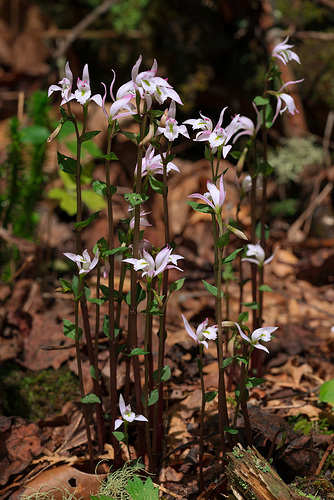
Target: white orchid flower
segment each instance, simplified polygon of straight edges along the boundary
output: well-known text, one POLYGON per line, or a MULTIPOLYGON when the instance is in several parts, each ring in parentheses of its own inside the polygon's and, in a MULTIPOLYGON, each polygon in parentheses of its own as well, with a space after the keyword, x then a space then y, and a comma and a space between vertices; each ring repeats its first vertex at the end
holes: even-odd
POLYGON ((65 256, 76 263, 78 267, 79 271, 79 274, 83 274, 84 275, 91 271, 97 265, 99 258, 99 250, 97 247, 96 253, 92 261, 87 250, 88 249, 84 250, 83 255, 78 255, 71 253, 64 253, 65 256))
POLYGON ((285 42, 288 42, 289 37, 285 37, 287 38, 282 42, 278 44, 273 48, 272 53, 272 57, 276 57, 282 61, 285 65, 292 60, 296 60, 295 61, 300 64, 300 60, 298 55, 294 52, 291 50, 294 46, 295 45, 290 45, 285 42))
POLYGON ((114 426, 114 430, 117 430, 122 424, 125 421, 129 422, 133 422, 134 420, 139 421, 148 421, 146 417, 140 414, 136 415, 131 409, 130 403, 129 405, 125 405, 124 399, 122 395, 120 393, 119 402, 119 407, 121 415, 121 419, 116 419, 115 422, 114 426))
POLYGON ((267 259, 265 259, 265 254, 264 250, 261 246, 260 244, 248 244, 247 247, 246 253, 246 257, 245 257, 240 260, 245 261, 246 261, 257 264, 260 268, 261 267, 267 264, 272 261, 277 251, 277 247, 275 250, 273 254, 267 259))
POLYGON ((262 327, 255 330, 249 338, 242 330, 238 323, 234 323, 237 327, 242 338, 246 341, 250 343, 253 347, 266 352, 269 353, 269 349, 258 342, 262 341, 267 342, 271 340, 271 334, 276 331, 278 327, 262 327))
POLYGON ((182 317, 184 324, 185 328, 190 337, 198 343, 203 345, 208 349, 208 344, 207 340, 216 340, 217 336, 218 327, 216 326, 208 327, 208 318, 204 321, 197 327, 196 332, 192 329, 189 323, 182 313, 182 317))

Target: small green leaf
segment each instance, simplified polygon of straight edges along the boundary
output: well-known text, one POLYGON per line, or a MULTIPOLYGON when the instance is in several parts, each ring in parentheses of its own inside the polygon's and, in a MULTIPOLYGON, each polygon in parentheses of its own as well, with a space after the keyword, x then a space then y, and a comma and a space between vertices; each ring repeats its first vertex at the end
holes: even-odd
POLYGON ((96 371, 94 365, 91 365, 90 368, 90 373, 91 377, 95 380, 97 379, 96 375, 96 371))
POLYGON ((124 253, 128 251, 129 247, 123 246, 121 247, 114 248, 110 250, 106 250, 104 253, 105 256, 113 255, 121 253, 124 253))
POLYGON ((148 405, 146 406, 150 406, 153 405, 158 401, 159 397, 159 391, 158 389, 154 389, 150 394, 148 400, 148 405))
MULTIPOLYGON (((137 305, 146 298, 146 293, 145 291, 141 286, 139 282, 137 282, 136 289, 136 291, 137 305)), ((130 307, 131 303, 131 289, 126 296, 125 299, 126 304, 130 307)))
POLYGON ((128 481, 127 490, 133 500, 159 500, 159 488, 154 486, 152 479, 148 476, 144 484, 138 476, 134 476, 133 479, 128 481))
POLYGON ((165 382, 171 378, 171 370, 169 365, 165 365, 164 367, 163 365, 161 376, 161 381, 163 381, 165 382))
MULTIPOLYGON (((204 280, 202 280, 203 283, 208 292, 215 296, 216 297, 218 296, 217 287, 213 285, 210 284, 204 280)), ((223 298, 224 294, 222 290, 220 292, 220 297, 223 298)))
POLYGON ((228 426, 224 426, 224 431, 230 434, 234 434, 234 435, 238 434, 238 430, 237 430, 233 428, 228 426))
MULTIPOLYGON (((76 340, 75 331, 75 324, 70 321, 66 319, 63 319, 63 332, 66 337, 72 339, 72 340, 76 340)), ((82 330, 79 326, 78 328, 78 339, 79 341, 83 334, 83 332, 82 330)))
POLYGON ((59 164, 60 169, 66 173, 73 175, 77 173, 77 161, 74 159, 69 157, 62 154, 58 151, 57 154, 58 166, 59 164))
POLYGON ((218 393, 218 391, 210 391, 205 394, 205 402, 207 402, 207 403, 211 401, 215 398, 218 393))
POLYGON ((118 160, 118 158, 115 153, 111 152, 110 153, 103 155, 100 157, 108 161, 114 160, 118 160))
POLYGON ((88 131, 90 132, 86 132, 81 140, 81 142, 84 142, 89 140, 96 136, 101 132, 99 131, 88 131))
POLYGON ((270 286, 266 285, 262 285, 258 287, 258 290, 264 292, 273 292, 273 290, 270 286))
POLYGON ((183 284, 184 284, 185 278, 181 278, 170 285, 169 290, 171 293, 182 288, 183 284))
POLYGON ((97 403, 101 404, 101 401, 99 397, 94 394, 89 394, 80 399, 81 402, 86 404, 91 403, 97 403))
POLYGON ((255 102, 256 106, 262 106, 268 104, 270 102, 268 98, 265 98, 261 96, 256 96, 254 99, 254 104, 255 102))
POLYGON ((93 191, 98 194, 101 195, 106 195, 106 191, 107 187, 106 183, 104 181, 94 180, 92 184, 93 191))
POLYGON ((256 302, 245 302, 243 303, 242 304, 242 305, 249 308, 253 310, 258 310, 259 308, 259 304, 256 302))
POLYGON ((334 379, 330 379, 332 380, 327 381, 323 384, 320 387, 319 395, 319 399, 321 402, 325 402, 330 404, 330 405, 334 406, 334 379))
POLYGON ((243 248, 239 248, 241 249, 236 249, 233 253, 226 257, 222 259, 222 263, 223 265, 229 262, 232 262, 237 256, 239 252, 243 250, 243 248))
POLYGON ((96 304, 100 306, 104 304, 104 303, 108 301, 108 297, 105 296, 101 298, 88 298, 88 301, 92 303, 96 304))
POLYGON ((117 440, 118 441, 124 441, 125 436, 123 432, 117 431, 113 431, 112 433, 117 440))
POLYGON ((223 368, 225 369, 235 358, 236 360, 236 356, 232 356, 234 357, 231 357, 224 359, 223 364, 223 368))
POLYGON ((63 289, 62 292, 72 291, 72 287, 70 282, 66 280, 65 280, 62 278, 60 278, 60 281, 63 289))
POLYGON ((163 194, 163 188, 164 186, 162 182, 156 179, 151 175, 149 175, 149 182, 153 190, 160 194, 163 194))
POLYGON ((206 213, 211 213, 213 212, 212 208, 208 205, 200 203, 194 202, 195 201, 186 200, 186 204, 187 203, 195 210, 199 212, 206 213))
POLYGON ((74 223, 74 225, 77 230, 87 226, 92 222, 98 218, 99 216, 100 211, 99 211, 92 213, 89 217, 89 218, 84 221, 78 222, 79 223, 74 223))
POLYGON ((255 387, 259 385, 260 385, 265 382, 265 379, 260 378, 256 377, 248 377, 246 381, 246 382, 245 386, 250 388, 255 387))
POLYGON ((229 241, 229 232, 224 232, 217 241, 217 246, 218 248, 222 248, 228 245, 229 241))
POLYGON ((125 354, 129 357, 137 355, 144 355, 149 354, 149 351, 145 351, 144 349, 138 348, 133 348, 130 354, 125 354))
POLYGON ((120 131, 120 132, 137 145, 138 143, 139 134, 134 134, 133 132, 125 131, 120 131))
POLYGON ((132 206, 134 206, 142 204, 148 200, 149 196, 144 194, 142 195, 138 193, 128 193, 124 195, 125 200, 129 202, 132 206))
POLYGON ((246 323, 248 320, 249 315, 248 311, 243 311, 245 312, 240 313, 238 317, 238 323, 246 323))

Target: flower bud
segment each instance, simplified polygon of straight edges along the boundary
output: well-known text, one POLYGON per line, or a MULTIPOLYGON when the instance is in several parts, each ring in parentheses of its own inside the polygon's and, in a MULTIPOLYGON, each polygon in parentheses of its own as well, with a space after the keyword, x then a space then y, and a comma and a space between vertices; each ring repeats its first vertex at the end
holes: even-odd
POLYGON ((59 134, 62 127, 63 126, 63 122, 60 121, 57 127, 48 138, 47 141, 47 143, 49 143, 53 141, 58 135, 59 134))

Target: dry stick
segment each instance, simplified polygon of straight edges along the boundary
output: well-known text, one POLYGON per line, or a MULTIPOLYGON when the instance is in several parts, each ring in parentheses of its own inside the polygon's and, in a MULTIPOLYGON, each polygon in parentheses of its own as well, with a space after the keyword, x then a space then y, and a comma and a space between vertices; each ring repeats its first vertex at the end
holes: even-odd
POLYGON ((101 4, 99 5, 85 17, 75 26, 71 30, 68 35, 60 44, 57 50, 53 54, 54 59, 58 59, 64 55, 72 44, 85 29, 91 24, 100 16, 106 12, 112 5, 119 2, 121 0, 106 0, 101 4))

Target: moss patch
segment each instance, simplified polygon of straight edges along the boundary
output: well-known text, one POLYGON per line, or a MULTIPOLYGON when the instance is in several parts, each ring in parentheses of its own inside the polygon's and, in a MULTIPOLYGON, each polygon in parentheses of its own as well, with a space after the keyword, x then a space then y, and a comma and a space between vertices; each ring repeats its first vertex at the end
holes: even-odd
POLYGON ((79 394, 78 387, 78 378, 66 367, 62 367, 57 371, 50 369, 37 372, 22 371, 18 365, 12 362, 6 362, 0 368, 0 379, 2 380, 1 395, 1 412, 7 416, 19 416, 31 420, 35 420, 48 417, 60 412, 65 402, 77 398, 79 394))

